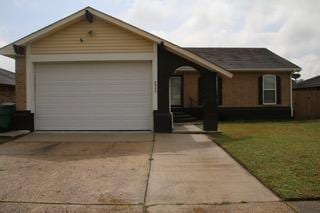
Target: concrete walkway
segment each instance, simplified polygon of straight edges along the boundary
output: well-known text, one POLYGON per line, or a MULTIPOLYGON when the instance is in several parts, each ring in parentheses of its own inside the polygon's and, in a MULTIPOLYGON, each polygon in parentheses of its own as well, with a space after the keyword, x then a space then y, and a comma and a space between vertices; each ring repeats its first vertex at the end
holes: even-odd
POLYGON ((265 187, 218 146, 205 135, 193 134, 157 134, 156 141, 153 153, 147 198, 147 205, 160 204, 213 204, 229 202, 256 202, 277 201, 279 200, 270 190, 265 187))
POLYGON ((320 211, 320 201, 318 200, 314 200, 316 201, 295 201, 287 202, 288 204, 289 205, 298 212, 305 213, 319 213, 320 211))
POLYGON ((80 133, 57 134, 51 133, 34 133, 11 142, 0 144, 0 212, 249 212, 289 212, 293 210, 281 201, 270 191, 265 187, 205 135, 199 134, 157 134, 155 142, 151 133, 110 134, 100 133, 92 133, 88 134, 80 133))
POLYGON ((174 133, 190 133, 188 134, 197 133, 204 133, 204 131, 197 126, 193 124, 183 123, 175 123, 174 126, 174 133))

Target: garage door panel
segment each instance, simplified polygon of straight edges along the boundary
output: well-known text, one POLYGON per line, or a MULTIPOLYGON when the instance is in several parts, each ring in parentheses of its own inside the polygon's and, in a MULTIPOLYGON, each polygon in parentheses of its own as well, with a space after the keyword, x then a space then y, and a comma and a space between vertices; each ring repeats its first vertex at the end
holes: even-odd
POLYGON ((51 117, 42 116, 38 121, 38 125, 41 126, 41 129, 60 130, 70 130, 65 128, 68 126, 72 126, 72 130, 141 130, 141 126, 146 126, 150 125, 150 119, 138 119, 135 117, 122 117, 124 118, 119 117, 115 119, 109 117, 99 116, 93 117, 95 116, 85 116, 81 117, 77 116, 73 117, 74 116, 57 116, 53 118, 51 117), (48 124, 47 120, 50 119, 51 123, 48 124), (63 123, 63 125, 59 124, 63 123), (122 121, 125 120, 125 122, 122 121))
POLYGON ((152 129, 151 68, 151 62, 108 62, 103 63, 60 63, 36 64, 36 126, 38 130, 148 130, 152 129))
MULTIPOLYGON (((49 107, 44 110, 43 109, 37 111, 37 116, 39 117, 48 115, 47 111, 51 110, 50 111, 50 116, 58 116, 60 115, 67 116, 71 114, 75 114, 72 116, 81 116, 77 111, 80 111, 76 109, 75 110, 70 107, 70 109, 67 109, 62 112, 58 109, 53 107, 49 107), (73 113, 76 111, 77 113, 73 113)), ((91 108, 91 106, 88 106, 86 110, 85 108, 82 112, 84 114, 94 116, 98 114, 99 116, 105 114, 105 108, 96 108, 98 107, 91 108)), ((127 115, 128 109, 124 109, 112 108, 108 110, 113 110, 112 115, 119 116, 125 114, 127 118, 130 115, 127 115)), ((146 114, 146 112, 142 110, 136 110, 135 113, 136 116, 145 116, 146 114)))

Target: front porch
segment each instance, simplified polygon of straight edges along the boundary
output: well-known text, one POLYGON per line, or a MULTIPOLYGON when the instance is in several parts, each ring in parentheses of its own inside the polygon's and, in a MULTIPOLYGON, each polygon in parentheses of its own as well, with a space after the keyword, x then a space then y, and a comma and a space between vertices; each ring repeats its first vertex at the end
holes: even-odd
POLYGON ((203 116, 203 108, 202 106, 194 107, 175 107, 171 106, 171 110, 173 117, 173 122, 176 123, 190 123, 201 122, 202 124, 203 116))
MULTIPOLYGON (((176 121, 177 115, 181 118, 185 118, 190 116, 174 110, 180 107, 184 107, 187 102, 190 106, 194 105, 201 110, 197 111, 202 112, 203 124, 203 129, 206 131, 218 131, 217 88, 216 89, 217 76, 215 72, 199 65, 191 61, 181 57, 167 50, 163 45, 159 45, 158 48, 158 110, 154 111, 154 126, 156 132, 172 132, 174 127, 173 122, 176 121), (201 81, 199 92, 201 94, 200 99, 196 100, 191 97, 184 98, 183 93, 184 88, 183 83, 180 77, 178 77, 179 67, 188 66, 193 68, 198 74, 197 78, 201 81), (175 112, 176 118, 172 117, 175 112), (180 90, 177 88, 180 87, 180 90)), ((196 120, 198 116, 192 116, 186 118, 196 120)), ((192 84, 190 81, 190 85, 196 86, 198 85, 192 84)), ((193 93, 198 90, 193 89, 193 93)))
POLYGON ((175 70, 175 74, 170 77, 170 106, 171 106, 170 110, 173 116, 173 123, 197 122, 202 122, 203 116, 203 104, 201 99, 201 95, 200 90, 201 92, 200 84, 201 76, 198 71, 193 68, 189 66, 183 66, 175 70))

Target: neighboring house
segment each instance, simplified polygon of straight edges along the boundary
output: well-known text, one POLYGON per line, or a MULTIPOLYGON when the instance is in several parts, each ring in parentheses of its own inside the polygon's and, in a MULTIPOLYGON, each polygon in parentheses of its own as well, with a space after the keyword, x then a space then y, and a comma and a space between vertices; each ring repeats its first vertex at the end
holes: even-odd
POLYGON ((48 130, 153 130, 157 132, 172 132, 172 113, 174 105, 182 107, 201 107, 204 129, 215 131, 218 126, 218 97, 226 117, 254 117, 289 118, 292 111, 291 102, 290 76, 292 72, 301 71, 299 67, 265 49, 223 49, 183 48, 94 9, 88 7, 0 49, 0 54, 14 58, 16 62, 17 93, 16 98, 17 116, 25 129, 48 130), (183 85, 181 78, 173 78, 183 73, 183 85), (192 70, 184 70, 185 67, 192 67, 192 70), (195 69, 201 77, 199 81, 195 69))
POLYGON ((15 102, 15 73, 5 70, 0 68, 0 104, 6 102, 15 102))
POLYGON ((297 84, 293 84, 293 93, 294 111, 294 115, 295 119, 313 119, 320 118, 320 76, 317 76, 298 83, 297 84))

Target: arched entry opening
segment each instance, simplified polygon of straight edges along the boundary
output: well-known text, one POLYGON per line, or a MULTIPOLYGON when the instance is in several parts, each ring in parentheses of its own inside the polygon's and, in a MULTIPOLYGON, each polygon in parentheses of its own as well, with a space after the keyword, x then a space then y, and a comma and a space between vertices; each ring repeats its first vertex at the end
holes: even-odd
POLYGON ((158 45, 158 79, 157 86, 158 105, 157 110, 154 111, 154 128, 156 132, 172 132, 172 126, 173 119, 172 114, 170 108, 170 78, 175 75, 176 70, 180 67, 185 66, 190 66, 197 70, 200 75, 202 79, 202 84, 203 90, 202 94, 203 126, 204 130, 212 131, 216 131, 218 127, 217 91, 216 84, 217 75, 215 71, 209 70, 206 68, 194 63, 191 61, 167 50, 163 45, 158 45))
POLYGON ((203 113, 203 106, 201 86, 201 73, 195 68, 191 66, 179 66, 174 72, 171 76, 169 81, 170 97, 170 111, 172 115, 173 124, 173 128, 175 131, 175 127, 187 123, 202 123, 203 113))

